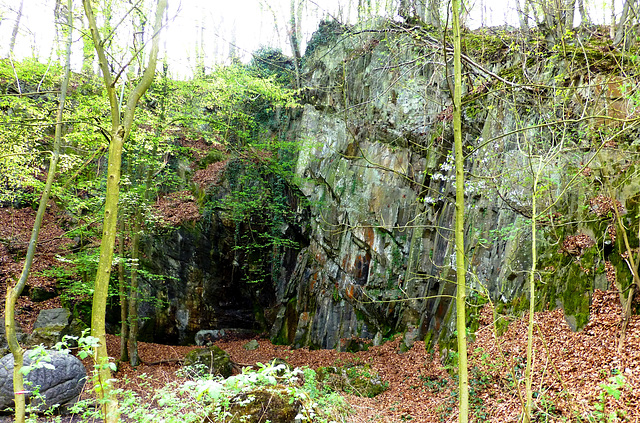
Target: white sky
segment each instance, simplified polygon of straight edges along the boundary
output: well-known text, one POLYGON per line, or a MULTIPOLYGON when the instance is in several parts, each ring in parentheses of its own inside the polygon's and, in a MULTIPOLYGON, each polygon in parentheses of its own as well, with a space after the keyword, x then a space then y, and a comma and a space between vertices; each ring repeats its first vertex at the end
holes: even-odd
MULTIPOLYGON (((249 60, 251 52, 262 46, 277 46, 289 55, 290 51, 287 41, 288 20, 291 0, 169 0, 169 25, 163 33, 163 44, 173 76, 190 77, 194 67, 197 47, 202 39, 207 66, 213 66, 215 56, 219 62, 228 56, 230 41, 238 46, 237 54, 245 61, 249 60)), ((35 56, 44 61, 50 56, 55 35, 53 20, 54 0, 25 0, 23 14, 14 54, 18 59, 35 56)), ((295 0, 304 4, 302 24, 303 43, 308 40, 320 20, 329 16, 335 16, 343 22, 356 19, 355 9, 359 0, 295 0)), ((507 23, 515 25, 515 0, 470 0, 469 4, 473 9, 468 23, 471 28, 479 26, 481 15, 488 26, 501 25, 507 23)), ((0 57, 7 57, 10 37, 15 21, 20 0, 0 0, 0 57)), ((589 5, 589 13, 593 21, 601 22, 609 16, 611 12, 586 0, 589 5)), ((74 62, 78 68, 82 59, 80 34, 76 31, 74 38, 74 62)), ((399 0, 370 0, 375 9, 393 9, 399 0)), ((117 35, 125 42, 132 39, 131 31, 124 25, 117 35)), ((83 14, 80 0, 73 0, 76 16, 83 14)), ((131 0, 112 0, 121 6, 127 5, 131 0)), ((144 0, 149 4, 153 0, 144 0)), ((595 4, 603 4, 602 0, 595 4)))

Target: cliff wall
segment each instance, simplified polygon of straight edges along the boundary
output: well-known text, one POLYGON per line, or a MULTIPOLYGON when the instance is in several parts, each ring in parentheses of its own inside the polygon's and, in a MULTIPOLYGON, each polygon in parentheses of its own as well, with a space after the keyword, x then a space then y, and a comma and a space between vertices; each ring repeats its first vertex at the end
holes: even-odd
MULTIPOLYGON (((451 51, 428 29, 380 22, 375 26, 348 30, 326 23, 304 59, 304 108, 290 123, 287 135, 301 146, 294 166, 302 202, 287 202, 299 217, 281 227, 298 241, 295 248, 284 249, 281 269, 259 285, 260 301, 245 284, 221 295, 247 299, 245 322, 268 331, 275 342, 325 348, 345 348, 342 340, 354 337, 374 338, 375 342, 401 331, 407 348, 418 338, 448 346, 454 328, 455 264, 453 225, 455 188, 452 154, 451 51)), ((491 300, 506 318, 526 309, 531 252, 531 213, 534 200, 538 211, 537 308, 563 307, 568 322, 577 330, 587 322, 592 291, 608 288, 615 278, 625 287, 631 281, 619 237, 612 236, 613 210, 600 204, 611 198, 619 200, 632 244, 637 245, 636 213, 640 189, 635 173, 638 138, 633 90, 637 83, 626 54, 602 47, 603 40, 594 35, 580 51, 578 39, 558 50, 516 33, 486 31, 464 35, 463 140, 467 154, 465 248, 468 270, 470 331, 479 306, 491 300)), ((205 294, 212 280, 229 279, 231 272, 217 269, 201 280, 201 293, 169 298, 175 309, 215 307, 205 294)), ((199 254, 187 254, 171 271, 182 282, 193 280, 180 269, 203 269, 193 258, 199 254)), ((220 245, 193 240, 211 262, 222 260, 220 245)), ((213 328, 221 322, 193 317, 194 312, 182 327, 213 328)), ((215 216, 222 223, 226 212, 220 208, 215 216)), ((219 233, 208 225, 203 232, 219 233)))

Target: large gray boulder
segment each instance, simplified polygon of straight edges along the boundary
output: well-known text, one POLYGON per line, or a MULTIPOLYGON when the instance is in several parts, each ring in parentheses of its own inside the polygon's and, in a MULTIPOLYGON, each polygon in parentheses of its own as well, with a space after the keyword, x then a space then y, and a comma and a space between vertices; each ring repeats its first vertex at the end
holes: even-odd
POLYGON ((215 341, 220 339, 225 336, 226 333, 224 329, 217 330, 201 330, 196 333, 195 338, 196 345, 200 346, 211 345, 215 341))
MULTIPOLYGON (((73 404, 81 393, 86 380, 86 369, 80 360, 72 355, 53 350, 46 350, 51 360, 45 362, 52 365, 53 369, 42 367, 31 370, 25 378, 25 390, 30 392, 26 394, 27 401, 31 400, 31 393, 37 389, 45 402, 34 398, 32 405, 39 407, 41 412, 57 404, 63 408, 67 405, 73 404)), ((14 363, 13 356, 9 354, 0 359, 0 411, 14 406, 13 373, 14 363)), ((32 361, 27 350, 24 357, 24 366, 30 366, 32 361)))
POLYGON ((70 321, 70 311, 64 308, 58 308, 54 309, 49 309, 41 310, 34 324, 33 331, 29 338, 29 345, 37 345, 42 344, 48 347, 53 347, 57 342, 61 341, 63 336, 69 327, 70 321))

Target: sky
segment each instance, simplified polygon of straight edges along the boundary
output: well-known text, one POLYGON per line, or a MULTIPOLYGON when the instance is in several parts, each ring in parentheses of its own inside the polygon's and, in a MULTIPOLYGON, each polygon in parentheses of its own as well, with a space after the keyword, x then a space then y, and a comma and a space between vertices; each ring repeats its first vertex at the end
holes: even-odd
MULTIPOLYGON (((291 52, 287 43, 287 21, 290 10, 290 0, 168 0, 168 26, 163 30, 161 48, 166 52, 170 69, 183 76, 192 74, 195 63, 196 51, 201 43, 209 65, 213 66, 214 59, 223 62, 228 56, 231 43, 235 46, 236 54, 244 61, 249 61, 252 52, 263 46, 279 46, 287 53, 291 52)), ((14 52, 15 57, 20 60, 26 57, 37 57, 45 62, 50 55, 55 37, 55 27, 53 21, 54 0, 25 0, 14 52)), ((312 33, 317 27, 319 20, 331 15, 346 18, 344 11, 352 0, 305 0, 306 4, 302 14, 303 42, 309 39, 312 33)), ((0 0, 0 57, 8 57, 11 33, 15 23, 20 0, 0 0)), ((82 61, 80 32, 74 34, 74 68, 78 69, 82 61)), ((132 32, 124 24, 117 33, 122 40, 132 39, 132 32)), ((75 15, 79 16, 83 13, 80 0, 74 0, 75 15)), ((132 0, 113 0, 124 6, 132 0)), ((143 0, 151 6, 155 5, 155 1, 143 0)))
MULTIPOLYGON (((251 52, 263 46, 280 47, 286 54, 290 54, 287 35, 291 0, 168 0, 168 25, 162 33, 162 55, 166 54, 172 76, 186 79, 192 75, 196 62, 197 51, 204 51, 206 67, 211 67, 228 59, 230 48, 234 48, 236 55, 246 62, 251 59, 251 52)), ((51 55, 55 34, 53 19, 54 0, 24 0, 23 14, 14 52, 16 58, 36 57, 45 62, 51 55)), ((334 16, 343 22, 352 21, 358 16, 355 10, 359 0, 294 0, 304 5, 302 15, 303 49, 321 19, 334 16)), ((472 9, 468 24, 472 28, 479 26, 482 16, 487 26, 508 24, 516 25, 515 0, 470 0, 468 3, 472 9)), ((0 0, 0 57, 7 57, 9 52, 9 41, 16 18, 20 0, 0 0)), ((600 21, 610 13, 604 10, 603 2, 588 2, 590 16, 595 21, 600 21)), ((378 13, 397 8, 397 0, 369 0, 378 13)), ((75 32, 74 37, 74 69, 78 70, 82 61, 80 32, 75 32)), ((124 24, 118 31, 118 36, 124 44, 133 38, 131 30, 124 24)), ((81 0, 73 0, 76 16, 82 16, 81 0)), ((125 5, 134 0, 113 0, 121 6, 125 5)), ((145 0, 150 8, 155 1, 145 0)))

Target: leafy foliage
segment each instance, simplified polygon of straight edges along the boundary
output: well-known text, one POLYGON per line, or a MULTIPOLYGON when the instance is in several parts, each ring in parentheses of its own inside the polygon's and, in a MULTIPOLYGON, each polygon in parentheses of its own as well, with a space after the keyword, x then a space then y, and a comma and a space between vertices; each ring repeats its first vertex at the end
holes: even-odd
MULTIPOLYGON (((19 205, 31 205, 39 197, 45 176, 45 169, 53 139, 59 77, 62 73, 57 65, 49 66, 28 60, 11 65, 8 60, 0 60, 0 82, 3 91, 0 97, 0 122, 0 203, 19 205)), ((81 205, 82 192, 92 192, 95 186, 95 178, 81 171, 88 157, 105 145, 105 140, 95 129, 103 113, 105 102, 101 95, 101 90, 91 81, 80 75, 73 75, 67 100, 70 106, 65 111, 64 119, 65 123, 64 149, 58 169, 59 173, 58 183, 54 188, 55 195, 73 203, 71 211, 78 211, 86 206, 81 205), (72 196, 60 187, 73 184, 72 196)))
MULTIPOLYGON (((280 412, 284 409, 294 410, 295 414, 287 421, 312 422, 343 422, 348 412, 346 402, 339 396, 322 394, 316 384, 314 371, 310 369, 291 369, 283 364, 264 364, 258 363, 256 371, 245 367, 241 373, 225 379, 208 375, 202 377, 202 372, 191 373, 187 367, 179 372, 185 376, 195 376, 191 380, 170 383, 153 395, 152 401, 142 401, 135 393, 128 391, 119 391, 121 412, 132 421, 139 422, 161 421, 168 422, 190 422, 211 421, 222 422, 255 421, 266 412, 280 412), (253 412, 260 409, 260 414, 253 412)), ((87 420, 94 416, 93 400, 83 400, 76 404, 73 411, 87 420)))
POLYGON ((298 248, 298 243, 287 230, 296 224, 296 207, 303 197, 291 183, 293 177, 290 160, 281 160, 286 157, 286 149, 293 146, 282 143, 282 149, 252 150, 243 157, 231 160, 226 167, 225 173, 228 192, 221 196, 213 194, 210 201, 205 206, 205 218, 211 218, 213 212, 221 211, 224 216, 231 219, 235 224, 234 247, 236 264, 244 263, 248 271, 246 275, 247 281, 254 283, 261 282, 272 276, 278 270, 284 249, 298 248))
MULTIPOLYGON (((261 132, 260 122, 265 123, 269 121, 270 113, 279 108, 291 108, 297 105, 293 91, 280 85, 285 74, 278 75, 264 67, 248 67, 241 65, 216 68, 210 75, 188 81, 168 81, 170 94, 167 107, 167 117, 172 124, 179 123, 191 132, 203 137, 208 142, 220 142, 234 147, 250 144, 257 141, 261 132), (261 112, 264 116, 260 117, 261 112)), ((151 98, 157 98, 160 94, 161 85, 157 83, 150 94, 151 98)))

